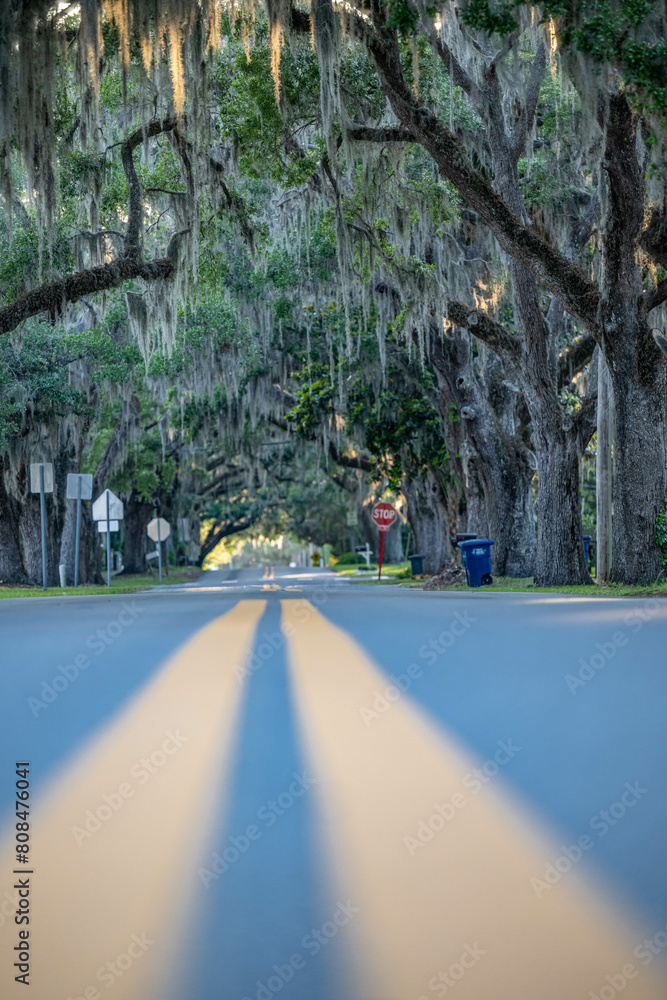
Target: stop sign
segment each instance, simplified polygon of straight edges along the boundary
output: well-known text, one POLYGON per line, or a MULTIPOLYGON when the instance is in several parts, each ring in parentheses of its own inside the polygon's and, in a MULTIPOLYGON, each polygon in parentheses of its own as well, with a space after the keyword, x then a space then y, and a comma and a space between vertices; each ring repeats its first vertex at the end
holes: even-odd
POLYGON ((389 502, 380 502, 372 509, 372 517, 379 531, 387 531, 397 519, 397 511, 389 502))

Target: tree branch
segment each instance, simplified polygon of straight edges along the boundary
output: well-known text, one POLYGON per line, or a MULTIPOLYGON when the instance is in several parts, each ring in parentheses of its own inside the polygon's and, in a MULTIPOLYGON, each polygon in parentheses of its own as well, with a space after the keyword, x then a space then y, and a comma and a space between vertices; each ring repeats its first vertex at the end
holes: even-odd
POLYGON ((52 282, 25 293, 0 310, 0 334, 11 332, 25 319, 47 311, 53 318, 61 313, 65 304, 75 302, 86 296, 117 287, 128 280, 140 277, 147 281, 171 278, 175 269, 175 260, 169 249, 165 258, 144 262, 141 239, 143 209, 141 188, 133 160, 133 150, 145 139, 173 129, 177 123, 176 117, 168 117, 162 120, 156 118, 136 130, 121 143, 121 157, 129 188, 128 220, 121 255, 111 263, 80 271, 62 280, 52 282))
POLYGON ((559 390, 563 388, 570 383, 573 377, 577 373, 591 361, 596 344, 595 339, 591 336, 584 336, 571 345, 559 355, 558 364, 558 386, 559 390))
POLYGON ((359 126, 355 126, 347 130, 347 134, 348 138, 357 141, 380 143, 405 142, 416 142, 415 138, 409 130, 402 127, 383 126, 377 127, 359 126))
POLYGON ((361 457, 353 457, 344 455, 339 451, 334 443, 329 441, 329 454, 335 463, 344 467, 362 470, 368 472, 372 471, 371 463, 367 460, 361 457))
POLYGON ((487 344, 503 358, 514 358, 518 356, 520 351, 520 343, 514 335, 486 313, 478 309, 471 309, 458 300, 447 299, 447 319, 455 325, 467 330, 473 335, 487 344))
POLYGON ((667 299, 667 279, 663 279, 653 290, 644 292, 643 299, 647 313, 661 304, 667 299))
POLYGON ((431 155, 442 173, 456 188, 492 231, 501 247, 519 263, 526 267, 543 286, 561 299, 570 314, 581 321, 594 333, 598 330, 599 290, 581 270, 529 225, 525 225, 510 209, 479 170, 474 167, 461 141, 449 131, 432 111, 417 100, 406 82, 402 72, 399 49, 395 33, 385 30, 381 33, 374 31, 361 18, 357 18, 355 25, 375 65, 383 89, 396 116, 431 155))

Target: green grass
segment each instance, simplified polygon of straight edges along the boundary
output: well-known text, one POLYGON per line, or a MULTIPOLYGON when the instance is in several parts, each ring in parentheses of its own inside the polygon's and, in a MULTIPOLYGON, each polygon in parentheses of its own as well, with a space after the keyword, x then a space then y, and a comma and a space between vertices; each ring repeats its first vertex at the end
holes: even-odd
POLYGON ((371 568, 372 576, 366 572, 365 565, 353 566, 344 565, 339 568, 336 566, 330 567, 339 575, 348 578, 355 583, 398 583, 402 580, 412 580, 409 562, 397 564, 387 564, 383 563, 382 572, 382 581, 377 580, 378 568, 376 563, 375 568, 371 568), (364 570, 364 576, 358 575, 354 570, 364 570), (386 581, 385 577, 392 578, 386 581))
MULTIPOLYGON (((90 585, 64 588, 56 587, 50 587, 45 591, 39 586, 8 586, 0 587, 0 598, 83 596, 102 596, 110 594, 130 594, 147 589, 154 586, 159 586, 157 573, 142 575, 124 575, 112 577, 110 589, 105 585, 90 585)), ((195 580, 201 575, 201 570, 193 567, 171 569, 168 576, 163 572, 163 585, 181 584, 195 580)))
MULTIPOLYGON (((597 597, 667 597, 667 582, 661 582, 656 585, 628 585, 613 583, 601 585, 566 585, 550 587, 537 587, 534 583, 532 578, 522 578, 500 577, 494 579, 494 583, 490 586, 475 588, 475 592, 501 592, 552 593, 578 595, 590 598, 597 597)), ((444 591, 467 591, 471 590, 464 584, 437 588, 444 591)), ((408 581, 407 586, 415 586, 417 581, 408 581)))

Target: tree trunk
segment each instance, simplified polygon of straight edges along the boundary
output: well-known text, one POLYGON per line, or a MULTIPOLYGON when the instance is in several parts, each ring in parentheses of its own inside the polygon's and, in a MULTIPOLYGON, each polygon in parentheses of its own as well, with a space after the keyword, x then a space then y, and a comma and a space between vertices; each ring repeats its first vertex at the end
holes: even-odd
POLYGON ((385 563, 397 564, 403 562, 403 549, 401 533, 402 525, 402 521, 399 515, 397 519, 391 527, 385 534, 383 557, 385 563))
POLYGON ((613 555, 612 578, 616 581, 635 584, 649 584, 655 581, 660 571, 660 555, 655 536, 655 523, 658 512, 667 502, 667 435, 665 405, 667 397, 667 366, 661 358, 643 358, 644 354, 659 353, 647 328, 644 336, 616 338, 606 351, 613 388, 615 419, 615 434, 613 476, 613 555), (652 376, 648 377, 642 361, 646 361, 652 376))
POLYGON ((429 468, 427 472, 403 483, 403 492, 407 500, 408 518, 414 537, 414 554, 421 554, 424 558, 424 572, 433 576, 451 562, 453 558, 448 527, 446 498, 436 472, 429 468))
MULTIPOLYGON (((23 546, 26 572, 30 583, 41 586, 43 581, 41 531, 40 498, 39 494, 27 493, 22 506, 20 524, 20 533, 23 546)), ((45 498, 46 504, 46 552, 47 586, 59 586, 58 562, 59 546, 54 532, 55 520, 53 508, 54 502, 54 494, 47 494, 45 498)))
POLYGON ((4 477, 6 465, 6 460, 4 456, 0 456, 0 584, 26 584, 28 579, 23 562, 19 541, 19 512, 18 505, 8 493, 4 477))
POLYGON ((585 560, 581 514, 580 483, 580 463, 581 449, 574 435, 564 429, 560 431, 533 417, 533 439, 537 453, 539 486, 537 502, 538 528, 535 582, 539 586, 554 586, 570 584, 585 584, 591 582, 585 560))
POLYGON ((148 542, 147 526, 154 513, 153 504, 138 500, 133 493, 125 503, 124 515, 123 562, 125 573, 146 574, 146 568, 147 540, 148 542))
POLYGON ((613 436, 613 392, 607 364, 603 354, 599 360, 598 379, 597 432, 596 467, 596 579, 598 583, 610 581, 613 558, 612 537, 612 458, 613 436))
POLYGON ((482 344, 483 371, 478 373, 473 362, 470 336, 455 328, 447 337, 437 336, 432 348, 432 358, 438 378, 448 449, 460 471, 466 499, 466 523, 463 529, 494 540, 493 565, 495 574, 521 577, 532 576, 535 570, 535 535, 531 488, 534 473, 528 453, 517 434, 516 407, 516 390, 507 383, 499 359, 482 344))

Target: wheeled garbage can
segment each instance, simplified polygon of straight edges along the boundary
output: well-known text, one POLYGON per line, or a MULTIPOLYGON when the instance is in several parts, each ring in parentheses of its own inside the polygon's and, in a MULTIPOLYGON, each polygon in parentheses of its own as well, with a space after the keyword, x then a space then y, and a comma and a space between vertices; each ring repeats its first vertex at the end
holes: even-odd
POLYGON ((463 556, 468 586, 475 587, 492 584, 493 580, 492 576, 491 547, 495 542, 488 539, 475 539, 460 542, 459 546, 463 556))

